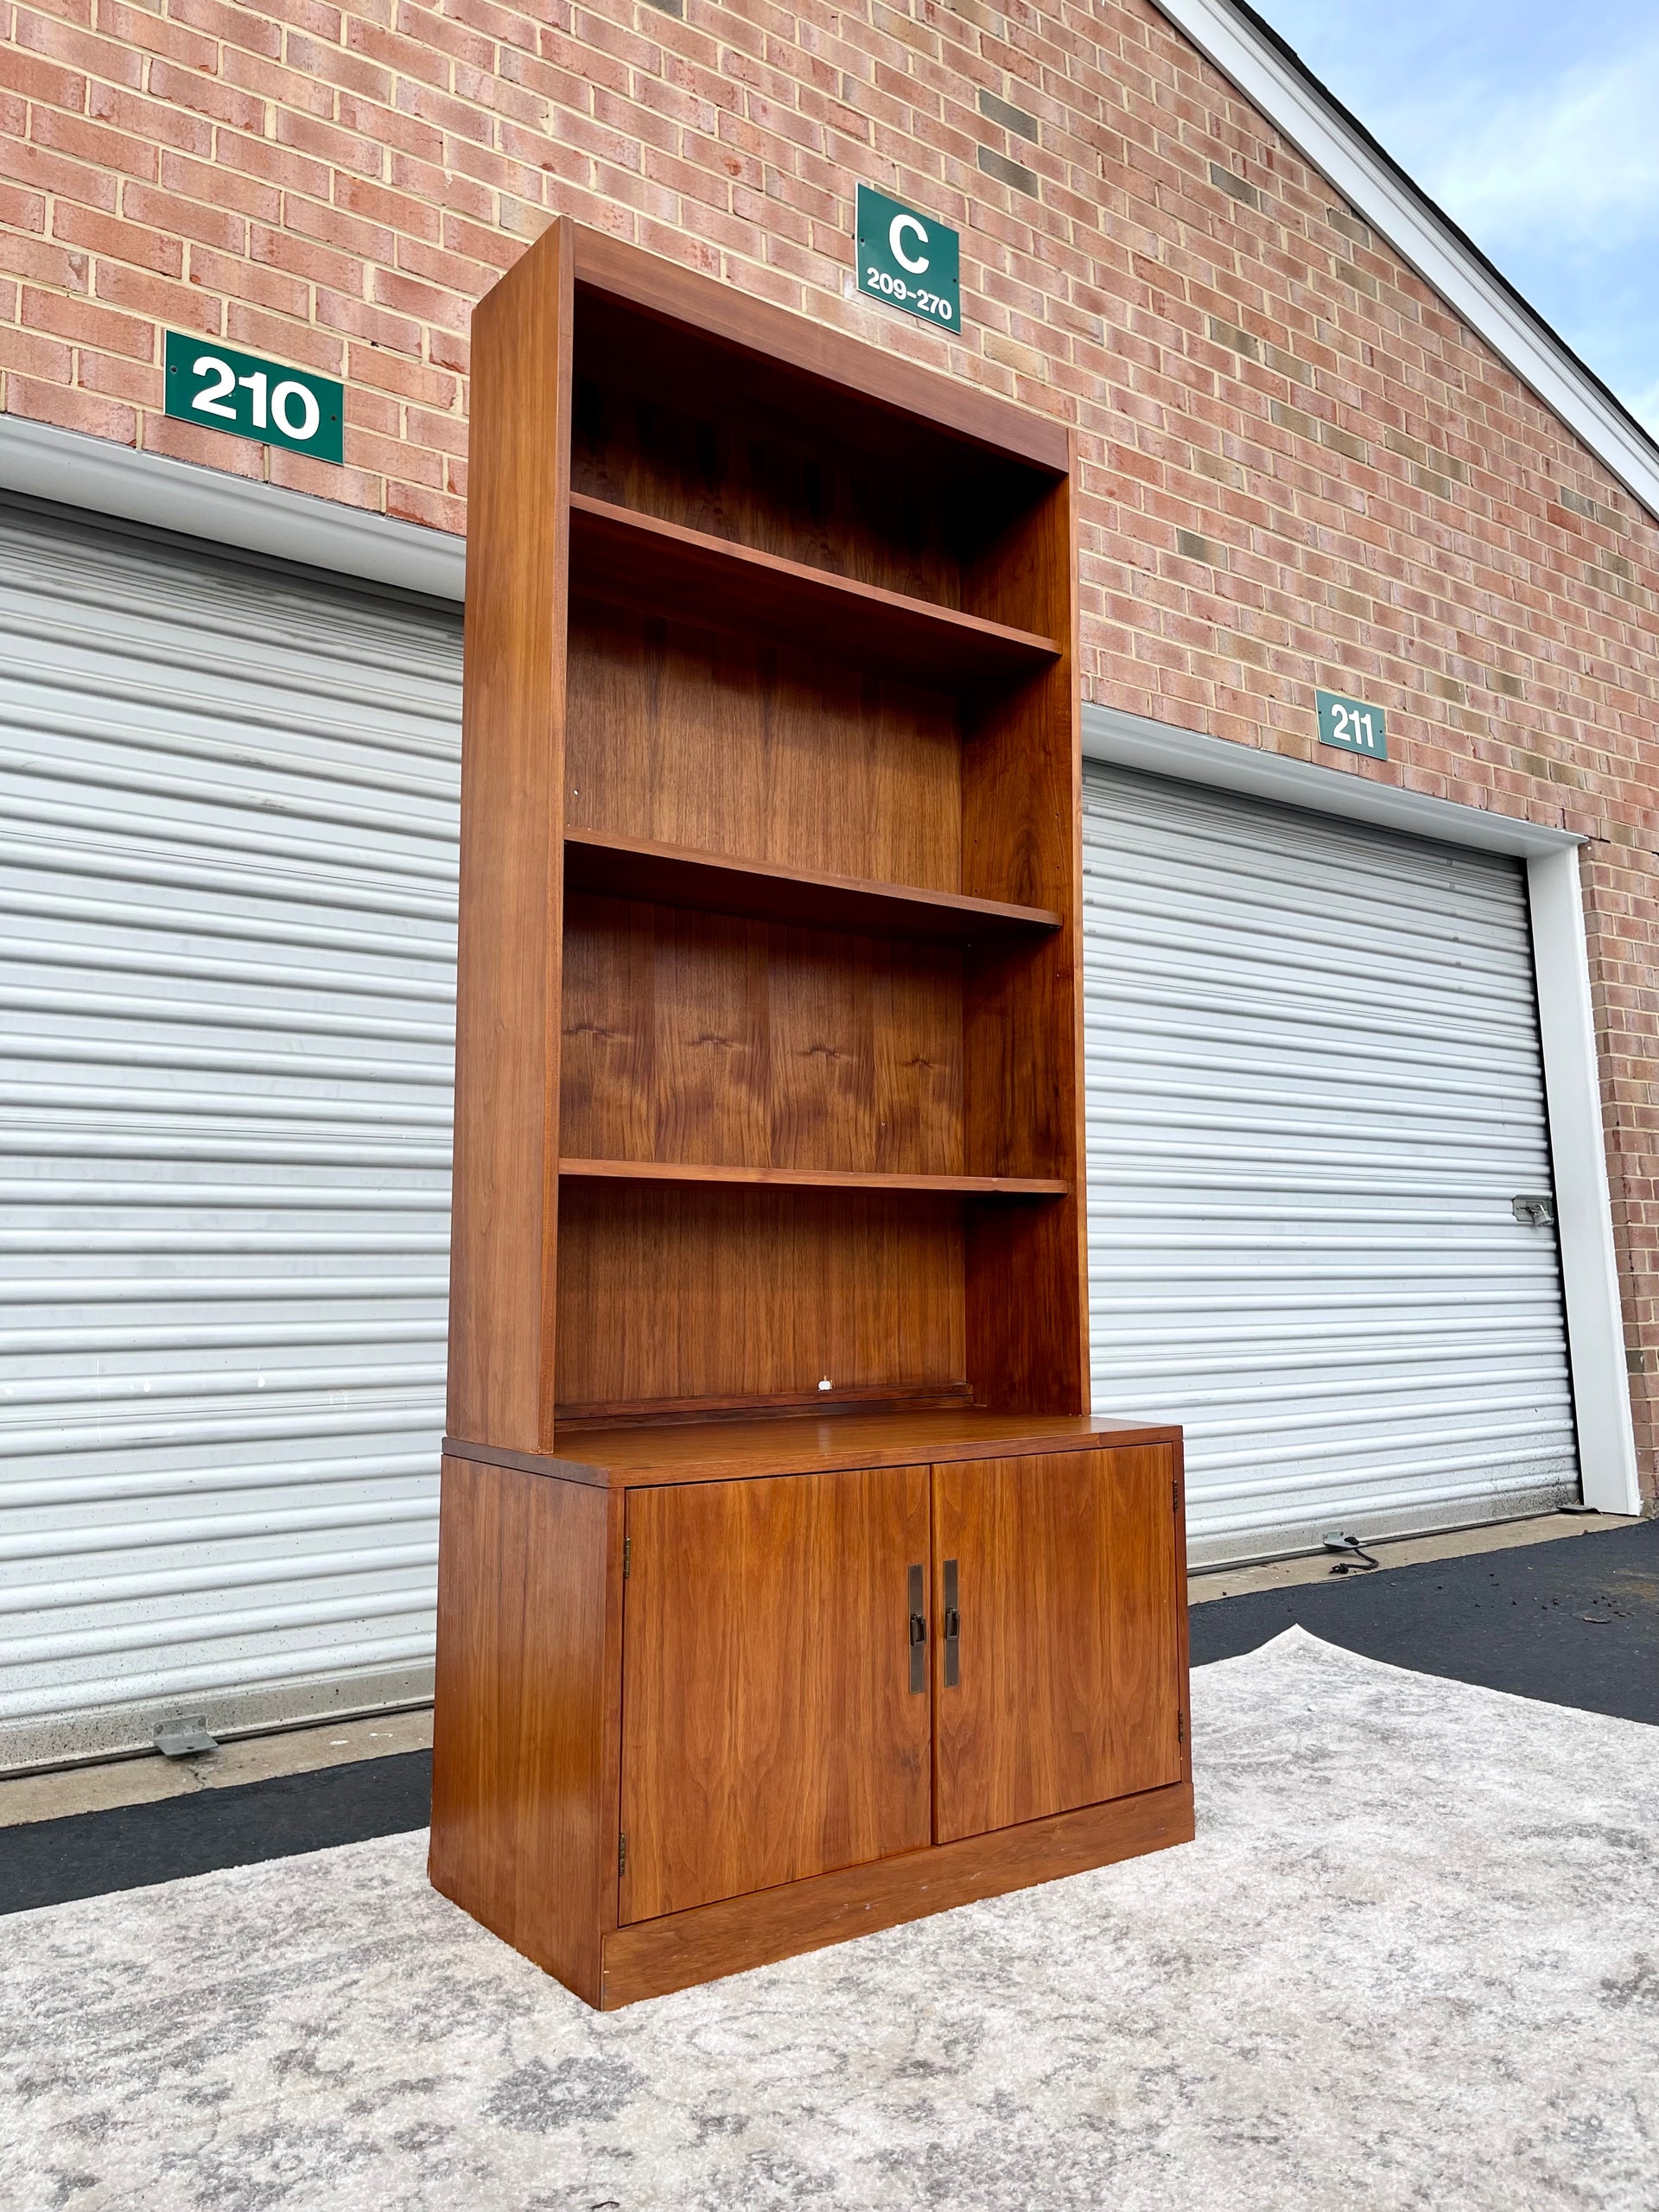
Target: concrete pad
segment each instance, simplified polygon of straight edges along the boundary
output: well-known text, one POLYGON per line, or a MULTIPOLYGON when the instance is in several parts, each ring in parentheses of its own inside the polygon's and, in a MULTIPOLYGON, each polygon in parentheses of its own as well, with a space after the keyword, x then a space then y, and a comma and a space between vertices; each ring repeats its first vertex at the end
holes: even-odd
MULTIPOLYGON (((1636 1525, 1634 1518, 1600 1513, 1557 1513, 1510 1522, 1483 1524, 1465 1529, 1367 1543, 1366 1548, 1379 1562, 1378 1570, 1526 1546, 1636 1525)), ((1188 1603, 1198 1604, 1250 1592, 1325 1581, 1331 1579, 1335 1556, 1323 1552, 1238 1567, 1210 1568, 1192 1574, 1188 1580, 1188 1603)))
POLYGON ((431 1747, 432 1708, 425 1707, 257 1736, 225 1743, 213 1753, 173 1761, 158 1753, 0 1780, 0 1827, 186 1796, 200 1790, 219 1789, 431 1747))

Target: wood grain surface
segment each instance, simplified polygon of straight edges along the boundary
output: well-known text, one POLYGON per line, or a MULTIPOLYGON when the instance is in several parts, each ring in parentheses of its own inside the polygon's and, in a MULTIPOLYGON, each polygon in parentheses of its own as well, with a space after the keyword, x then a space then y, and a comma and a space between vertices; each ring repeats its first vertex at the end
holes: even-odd
POLYGON ((570 502, 570 570, 572 592, 634 606, 645 603, 665 617, 787 645, 810 639, 813 650, 832 655, 851 652, 863 665, 897 669, 916 680, 961 690, 1016 680, 1057 659, 1062 648, 1057 639, 830 572, 575 493, 570 502))
MULTIPOLYGON (((658 320, 707 334, 739 354, 761 355, 776 384, 797 372, 804 385, 794 410, 810 422, 818 411, 856 396, 867 405, 899 415, 907 433, 931 423, 963 444, 980 446, 995 456, 1014 455, 1052 474, 1070 466, 1066 428, 1051 416, 1033 413, 962 380, 944 375, 640 250, 586 226, 577 232, 577 278, 585 293, 634 303, 658 320)), ((649 333, 644 341, 646 360, 653 360, 649 333)), ((624 349, 637 352, 641 340, 629 339, 624 349)))
POLYGON ((567 895, 576 890, 804 926, 831 928, 889 938, 957 944, 1029 937, 1060 928, 1063 917, 1050 910, 837 875, 825 871, 785 868, 566 825, 565 876, 567 895))
MULTIPOLYGON (((838 1410, 817 1420, 803 1414, 724 1419, 670 1426, 626 1425, 560 1434, 563 1457, 515 1455, 512 1463, 541 1468, 551 1476, 597 1480, 619 1486, 740 1478, 777 1472, 804 1473, 869 1465, 995 1459, 1172 1444, 1180 1436, 1178 1427, 1109 1414, 1040 1417, 996 1414, 961 1404, 929 1409, 838 1410)), ((496 1447, 465 1447, 483 1453, 496 1447)))
POLYGON ((556 1001, 560 917, 572 258, 571 226, 557 220, 480 305, 473 321, 474 384, 462 722, 461 868, 448 1427, 456 1433, 535 1449, 550 1424, 547 1352, 556 1251, 556 1001))
POLYGON ((608 1498, 601 1490, 448 1457, 442 1471, 429 1876, 435 1886, 489 1929, 588 1999, 597 2004, 605 1883, 614 1861, 614 1794, 606 1812, 606 1776, 615 1768, 607 1650, 608 1498))
POLYGON ((572 893, 566 899, 563 1002, 561 1140, 565 1156, 715 1166, 950 1177, 962 1175, 962 957, 958 950, 572 893))
POLYGON ((1180 1451, 1176 1449, 1114 1454, 1107 1491, 1109 1504, 1108 1672, 1111 1686, 1111 1768, 1116 1792, 1149 1789, 1190 1775, 1190 1748, 1185 1719, 1187 1702, 1185 1558, 1180 1451))
POLYGON ((1089 1416, 1081 1071, 1078 690, 1073 440, 1061 426, 560 219, 481 304, 474 319, 450 1408, 442 1518, 432 1874, 440 1889, 592 2002, 620 2002, 1190 1835, 1177 1429, 1089 1416), (909 1688, 909 1573, 925 1565, 935 1629, 945 1557, 960 1567, 961 1681, 909 1688))
POLYGON ((1176 1679, 1179 1702, 1179 1733, 1182 1739, 1182 1778, 1190 1784, 1192 1777, 1192 1762, 1190 1688, 1190 1611, 1187 1597, 1188 1574, 1185 1511, 1186 1487, 1184 1434, 1178 1433, 1171 1445, 1172 1471, 1176 1487, 1174 1583, 1174 1612, 1177 1648, 1176 1679))
POLYGON ((942 1609, 945 1562, 959 1562, 960 1681, 944 1687, 942 1640, 935 1644, 935 1838, 944 1842, 1179 1781, 1182 1773, 1176 1622, 1176 1528, 1172 1454, 1163 1446, 934 1465, 935 1617, 942 1609))
POLYGON ((1089 1402, 1086 1217, 1084 1213, 1079 724, 1075 507, 1070 479, 1056 483, 980 562, 969 601, 1003 618, 1040 620, 1066 642, 1063 658, 1039 679, 985 702, 963 749, 963 888, 972 894, 1050 905, 1065 917, 1060 932, 1027 944, 976 947, 964 965, 964 1083, 969 1173, 1055 1174, 1071 1187, 1062 1205, 1016 1217, 981 1208, 969 1218, 965 1250, 969 1370, 982 1402, 1005 1411, 1086 1410, 1089 1402))
POLYGON ((810 1405, 822 1380, 862 1389, 955 1385, 965 1381, 960 1200, 931 1194, 630 1181, 567 1179, 562 1187, 557 1397, 563 1415, 626 1405, 643 1414, 659 1403, 790 1394, 810 1405))
POLYGON ((722 1397, 706 1395, 683 1400, 658 1399, 642 1411, 638 1402, 589 1402, 578 1413, 562 1414, 558 1432, 563 1449, 575 1449, 574 1439, 593 1431, 613 1431, 620 1421, 655 1427, 666 1425, 688 1427, 764 1418, 805 1418, 813 1415, 853 1412, 874 1414, 904 1414, 962 1409, 972 1404, 969 1385, 964 1381, 952 1383, 850 1385, 832 1382, 830 1390, 764 1392, 747 1391, 722 1397))
POLYGON ((937 1912, 1189 1841, 1195 1834, 1191 1783, 1178 1783, 1144 1795, 1123 1798, 1017 1827, 932 1847, 618 1929, 605 1938, 602 2005, 607 2010, 751 1968, 937 1912))
POLYGON ((594 1180, 664 1184, 810 1189, 886 1193, 918 1193, 1025 1202, 1064 1197, 1067 1186, 1055 1179, 956 1176, 925 1173, 779 1167, 577 1156, 561 1160, 560 1175, 573 1181, 594 1180))
POLYGON ((570 825, 730 856, 948 892, 961 892, 962 745, 957 704, 944 691, 860 667, 855 658, 820 654, 669 623, 650 611, 584 601, 571 607, 565 818, 570 825))
POLYGON ((928 1472, 915 1466, 643 1490, 629 1494, 626 1522, 631 1562, 625 1600, 622 1800, 626 1851, 618 1918, 625 1924, 920 1847, 930 1838, 929 1697, 908 1690, 908 1573, 929 1555, 928 1472))
POLYGON ((1051 481, 1050 474, 1003 454, 989 454, 918 417, 872 404, 863 391, 832 388, 682 324, 677 327, 583 290, 574 381, 573 480, 579 493, 902 594, 963 607, 963 570, 1051 481))

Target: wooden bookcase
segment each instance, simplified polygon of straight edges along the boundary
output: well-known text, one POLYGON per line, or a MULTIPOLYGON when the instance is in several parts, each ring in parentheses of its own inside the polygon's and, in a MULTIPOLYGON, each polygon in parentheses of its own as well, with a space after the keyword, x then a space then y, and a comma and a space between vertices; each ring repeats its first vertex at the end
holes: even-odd
POLYGON ((594 2003, 612 2004, 1190 1834, 1179 1431, 1090 1417, 1083 1212, 1077 702, 1071 451, 1064 429, 561 220, 479 307, 473 351, 450 1385, 442 1512, 432 1878, 438 1887, 594 2003))

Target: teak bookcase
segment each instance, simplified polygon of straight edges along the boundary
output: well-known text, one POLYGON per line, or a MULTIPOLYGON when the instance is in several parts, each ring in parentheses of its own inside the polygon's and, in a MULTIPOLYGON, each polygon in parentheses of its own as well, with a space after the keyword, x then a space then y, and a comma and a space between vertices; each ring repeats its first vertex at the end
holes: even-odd
POLYGON ((594 2005, 613 2006, 935 1910, 1190 1837, 1179 1431, 1089 1416, 1083 1216, 1077 698, 1071 453, 1065 429, 561 220, 499 283, 474 318, 449 1413, 443 1470, 431 1878, 439 1889, 594 2005))

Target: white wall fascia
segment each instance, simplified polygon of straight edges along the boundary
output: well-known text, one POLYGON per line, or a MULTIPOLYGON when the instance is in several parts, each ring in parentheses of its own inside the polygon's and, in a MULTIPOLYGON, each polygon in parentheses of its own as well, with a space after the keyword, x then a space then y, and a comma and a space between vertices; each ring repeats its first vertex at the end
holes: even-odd
POLYGON ((455 601, 464 598, 465 538, 302 493, 7 415, 0 416, 0 489, 293 563, 455 601))
POLYGON ((1278 804, 1363 821, 1411 835, 1521 857, 1574 847, 1584 841, 1564 829, 1542 825, 1375 781, 1361 769, 1328 767, 1085 702, 1082 709, 1082 750, 1085 757, 1234 791, 1278 804))
POLYGON ((1578 836, 1372 781, 1362 774, 1326 768, 1086 703, 1082 713, 1083 755, 1267 801, 1519 858, 1526 862, 1565 1309, 1583 1492, 1586 1503, 1608 1513, 1634 1515, 1642 1511, 1600 1103, 1598 1058, 1580 887, 1578 836))
POLYGON ((1591 379, 1553 333, 1473 257, 1451 226, 1369 147, 1336 106, 1225 0, 1154 0, 1154 4, 1293 143, 1360 214, 1612 473, 1650 513, 1659 517, 1659 451, 1591 379))
POLYGON ((1584 1499, 1604 1512, 1635 1515, 1642 1510, 1602 1121, 1598 1061, 1578 855, 1562 851, 1529 858, 1528 880, 1558 1230, 1584 1499))

